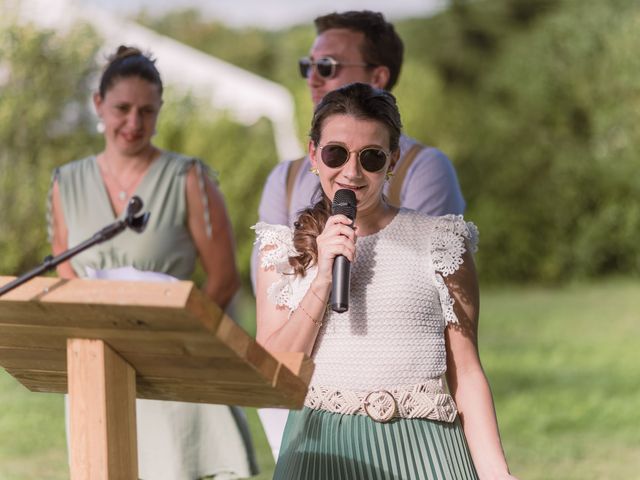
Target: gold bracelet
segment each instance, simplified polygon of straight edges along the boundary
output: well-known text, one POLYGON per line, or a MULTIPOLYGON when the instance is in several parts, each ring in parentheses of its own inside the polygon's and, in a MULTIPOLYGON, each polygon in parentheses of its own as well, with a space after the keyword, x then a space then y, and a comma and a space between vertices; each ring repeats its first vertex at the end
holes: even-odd
POLYGON ((324 300, 318 295, 315 293, 311 287, 309 287, 309 291, 325 306, 325 310, 328 305, 328 302, 324 300))
POLYGON ((320 327, 324 324, 323 323, 322 319, 318 320, 317 320, 310 315, 304 308, 301 303, 298 306, 303 312, 313 323, 315 325, 319 327, 320 327))

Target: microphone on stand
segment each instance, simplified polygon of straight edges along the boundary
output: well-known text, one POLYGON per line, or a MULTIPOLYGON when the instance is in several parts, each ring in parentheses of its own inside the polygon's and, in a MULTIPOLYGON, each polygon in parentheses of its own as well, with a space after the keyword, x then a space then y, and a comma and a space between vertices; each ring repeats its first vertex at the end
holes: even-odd
POLYGON ((138 196, 134 196, 130 200, 127 206, 125 218, 117 221, 103 228, 97 232, 90 238, 54 257, 49 254, 44 260, 42 264, 10 282, 0 287, 0 296, 14 289, 33 278, 46 272, 55 269, 57 265, 66 261, 81 252, 95 245, 111 239, 128 228, 138 233, 142 233, 146 228, 150 215, 150 211, 137 215, 143 209, 143 202, 138 196))
MULTIPOLYGON (((330 299, 331 307, 333 311, 340 313, 348 311, 349 297, 350 273, 350 263, 348 259, 342 255, 337 255, 334 260, 332 275, 332 287, 330 299)), ((340 189, 335 193, 332 205, 332 215, 342 214, 351 220, 355 222, 356 212, 356 199, 355 194, 352 190, 346 189, 340 189)))
POLYGON ((125 225, 137 233, 142 233, 146 227, 150 216, 150 212, 146 212, 140 215, 136 216, 143 208, 143 201, 137 196, 133 196, 128 203, 126 212, 125 225))

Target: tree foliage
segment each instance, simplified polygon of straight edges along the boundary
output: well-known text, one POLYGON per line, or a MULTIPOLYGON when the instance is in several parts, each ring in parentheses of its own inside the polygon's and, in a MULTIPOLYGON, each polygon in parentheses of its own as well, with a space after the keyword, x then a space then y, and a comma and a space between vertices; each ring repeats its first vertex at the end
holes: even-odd
MULTIPOLYGON (((640 60, 637 56, 640 5, 634 0, 589 1, 565 0, 454 0, 449 9, 432 18, 395 22, 406 46, 406 60, 396 93, 407 133, 448 153, 456 167, 468 205, 467 217, 481 227, 481 246, 478 258, 482 278, 494 281, 551 281, 615 273, 637 273, 640 266, 640 247, 634 236, 640 229, 640 217, 635 200, 640 193, 635 150, 640 149, 640 131, 636 127, 640 113, 640 60)), ((0 43, 0 199, 5 207, 0 213, 0 271, 13 274, 37 262, 48 249, 42 224, 51 167, 99 150, 101 139, 95 133, 86 106, 98 40, 84 26, 60 36, 3 22, 0 43)), ((253 233, 248 228, 255 220, 261 187, 277 156, 266 120, 246 128, 190 99, 167 92, 157 139, 158 145, 202 158, 218 171, 238 242, 238 262, 246 277, 253 233)), ((143 13, 138 19, 155 29, 206 52, 278 82, 290 89, 296 101, 301 140, 305 142, 312 108, 306 85, 297 72, 296 59, 307 53, 315 35, 311 24, 276 32, 251 29, 236 30, 204 19, 193 11, 177 11, 156 18, 143 13)))
POLYGON ((637 116, 639 61, 632 55, 638 43, 636 32, 640 17, 640 4, 626 0, 610 2, 528 2, 521 0, 467 3, 452 9, 446 17, 430 19, 421 36, 429 48, 425 55, 431 80, 421 97, 426 124, 435 130, 423 130, 425 136, 436 133, 453 156, 468 204, 468 216, 481 226, 482 244, 479 260, 484 278, 503 281, 534 280, 552 281, 579 276, 639 272, 640 252, 633 234, 640 226, 634 200, 640 192, 634 152, 640 142, 640 135, 632 125, 637 116), (460 49, 470 37, 483 39, 460 49))
POLYGON ((34 266, 49 252, 45 224, 45 208, 51 172, 54 167, 90 152, 96 144, 90 117, 86 113, 87 89, 93 70, 93 62, 98 46, 97 37, 86 27, 80 26, 62 35, 39 30, 32 26, 9 25, 6 18, 0 21, 0 68, 2 75, 0 90, 0 206, 0 271, 4 274, 16 274, 34 266))

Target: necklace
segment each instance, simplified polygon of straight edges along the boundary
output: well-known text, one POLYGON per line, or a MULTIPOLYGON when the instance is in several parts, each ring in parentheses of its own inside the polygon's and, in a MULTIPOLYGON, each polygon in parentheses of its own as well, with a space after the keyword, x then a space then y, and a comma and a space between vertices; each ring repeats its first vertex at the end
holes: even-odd
POLYGON ((153 148, 147 160, 147 164, 145 168, 138 173, 126 187, 120 182, 119 178, 115 175, 111 169, 111 167, 104 154, 102 156, 106 172, 113 180, 116 184, 119 189, 117 196, 121 202, 125 202, 129 197, 129 191, 133 185, 137 183, 142 175, 146 172, 148 165, 150 164, 155 151, 153 148))

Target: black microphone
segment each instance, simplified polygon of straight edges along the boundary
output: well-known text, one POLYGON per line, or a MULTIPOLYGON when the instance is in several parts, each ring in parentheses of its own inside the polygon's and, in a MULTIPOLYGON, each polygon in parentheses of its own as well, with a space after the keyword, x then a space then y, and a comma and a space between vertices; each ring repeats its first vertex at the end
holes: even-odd
POLYGON ((146 212, 140 215, 136 215, 143 209, 143 201, 137 196, 133 196, 128 203, 125 220, 125 225, 137 233, 142 233, 146 227, 149 219, 150 213, 146 212))
MULTIPOLYGON (((342 313, 348 310, 349 298, 350 272, 350 263, 348 259, 342 255, 338 255, 334 260, 332 275, 332 287, 330 301, 332 310, 339 313, 342 313)), ((335 194, 332 205, 332 215, 342 214, 354 222, 356 215, 356 201, 355 194, 352 190, 346 189, 340 189, 335 194)))

